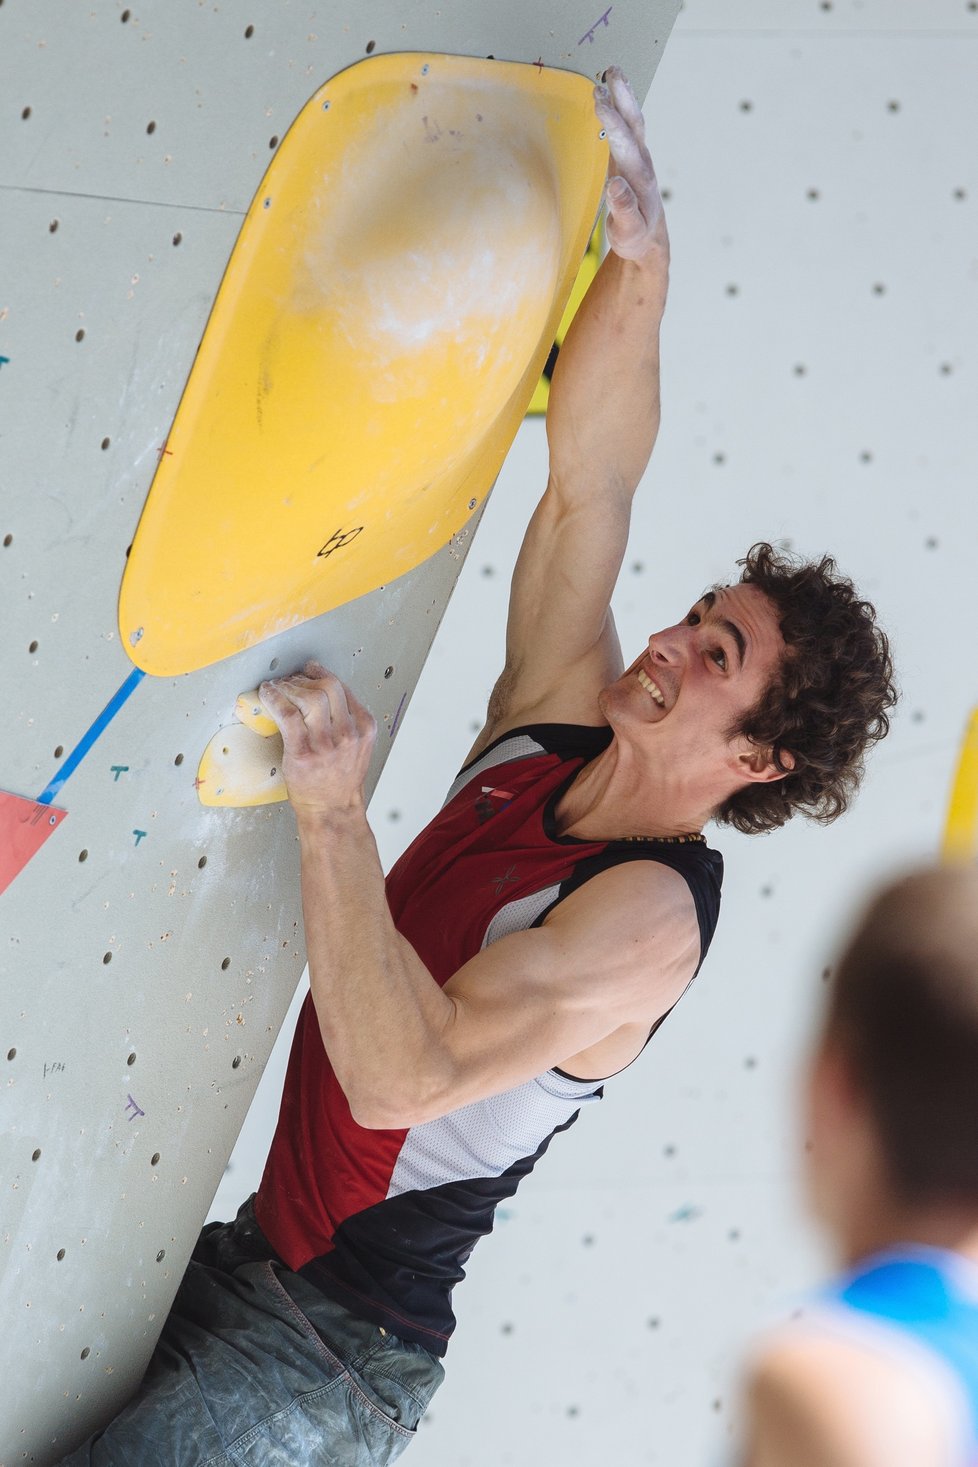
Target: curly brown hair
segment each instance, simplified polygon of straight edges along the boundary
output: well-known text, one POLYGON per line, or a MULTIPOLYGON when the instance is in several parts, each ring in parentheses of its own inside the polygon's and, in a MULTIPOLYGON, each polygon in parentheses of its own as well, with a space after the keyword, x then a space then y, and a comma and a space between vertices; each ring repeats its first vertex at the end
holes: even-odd
POLYGON ((862 778, 866 748, 884 738, 890 728, 887 712, 897 701, 888 639, 876 622, 875 607, 859 598, 852 581, 840 574, 832 556, 809 563, 759 541, 738 564, 743 567, 740 583, 756 586, 774 603, 786 649, 775 679, 731 733, 772 751, 773 763, 785 773, 783 780, 748 785, 734 793, 714 814, 714 819, 748 834, 769 832, 783 825, 796 811, 824 824, 833 821, 847 809, 862 778))

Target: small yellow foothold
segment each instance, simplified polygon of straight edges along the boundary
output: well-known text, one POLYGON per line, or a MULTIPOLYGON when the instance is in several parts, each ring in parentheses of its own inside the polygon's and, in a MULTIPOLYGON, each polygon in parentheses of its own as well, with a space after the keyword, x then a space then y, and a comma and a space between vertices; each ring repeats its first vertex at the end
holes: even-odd
POLYGON ((266 736, 238 722, 218 731, 204 750, 197 773, 197 791, 200 802, 206 806, 234 807, 257 806, 287 799, 286 785, 280 771, 284 751, 281 737, 276 728, 271 736, 266 736))
POLYGON ((278 733, 277 725, 263 707, 257 689, 241 693, 235 703, 234 714, 240 723, 263 737, 269 737, 278 733))

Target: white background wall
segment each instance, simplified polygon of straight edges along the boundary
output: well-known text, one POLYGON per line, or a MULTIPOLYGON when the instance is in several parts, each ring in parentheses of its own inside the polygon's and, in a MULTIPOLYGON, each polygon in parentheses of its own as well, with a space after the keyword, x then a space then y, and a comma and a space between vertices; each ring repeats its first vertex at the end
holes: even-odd
MULTIPOLYGON (((411 1454, 414 1467, 700 1463, 723 1455, 733 1416, 732 1369, 745 1336, 817 1278, 825 1261, 795 1202, 796 1086, 811 1019, 842 923, 871 880, 937 849, 957 746, 978 687, 972 652, 978 317, 978 3, 960 0, 687 0, 645 108, 673 243, 672 286, 663 344, 663 428, 637 508, 615 606, 627 658, 655 628, 673 622, 712 579, 735 576, 735 561, 756 538, 785 538, 804 554, 835 553, 892 633, 903 697, 889 740, 874 754, 859 804, 834 828, 796 827, 760 840, 717 833, 728 865, 722 919, 713 950, 697 984, 636 1067, 608 1088, 606 1103, 558 1142, 479 1248, 456 1298, 460 1327, 448 1359, 448 1379, 411 1454)), ((500 663, 508 582, 523 526, 547 476, 544 426, 528 420, 515 443, 371 808, 387 866, 435 809, 481 720, 500 663)), ((258 1181, 279 1098, 291 1020, 271 1060, 211 1216, 228 1216, 258 1181)))

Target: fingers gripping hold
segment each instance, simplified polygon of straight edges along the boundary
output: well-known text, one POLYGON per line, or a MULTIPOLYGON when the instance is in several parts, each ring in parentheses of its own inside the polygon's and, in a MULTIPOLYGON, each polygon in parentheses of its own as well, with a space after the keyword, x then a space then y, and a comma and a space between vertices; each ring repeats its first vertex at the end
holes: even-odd
POLYGON ((319 663, 310 661, 303 672, 262 684, 258 695, 281 730, 284 746, 283 772, 290 799, 296 808, 327 814, 364 806, 363 787, 376 734, 376 724, 371 714, 336 676, 319 663))
POLYGON ((594 88, 596 113, 607 134, 611 153, 607 191, 609 244, 618 255, 630 259, 639 259, 653 254, 668 257, 668 240, 661 200, 652 160, 645 142, 645 125, 640 106, 620 68, 614 67, 606 72, 607 84, 594 88))

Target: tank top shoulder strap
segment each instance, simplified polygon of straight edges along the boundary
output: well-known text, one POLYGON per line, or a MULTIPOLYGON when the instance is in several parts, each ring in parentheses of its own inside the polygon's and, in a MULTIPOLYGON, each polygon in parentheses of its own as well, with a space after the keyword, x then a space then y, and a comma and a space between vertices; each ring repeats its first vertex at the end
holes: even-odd
POLYGON ((489 770, 508 762, 541 754, 554 754, 563 759, 580 758, 591 759, 606 748, 612 737, 610 726, 601 727, 558 724, 538 724, 514 728, 492 741, 482 753, 463 767, 450 787, 445 800, 446 805, 473 779, 489 770))

